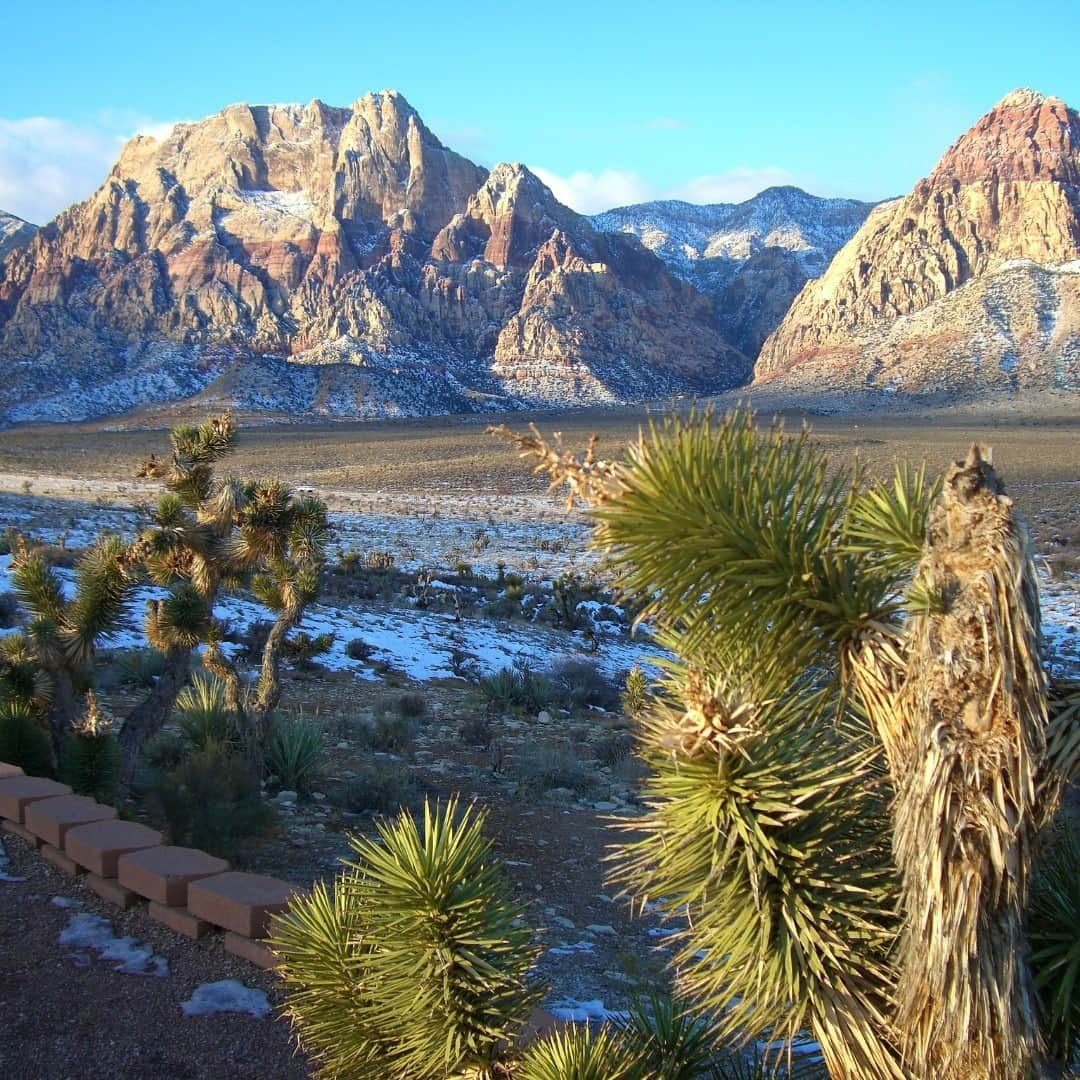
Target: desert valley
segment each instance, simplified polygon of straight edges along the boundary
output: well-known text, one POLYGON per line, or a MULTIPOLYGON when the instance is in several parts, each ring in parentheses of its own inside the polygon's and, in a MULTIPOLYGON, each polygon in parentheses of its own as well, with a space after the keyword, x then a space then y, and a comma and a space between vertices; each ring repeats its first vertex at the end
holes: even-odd
POLYGON ((1074 1075, 1080 1004, 1075 885, 1080 694, 1080 114, 1059 98, 1017 88, 992 105, 909 191, 876 203, 775 185, 731 204, 659 199, 579 214, 525 163, 478 164, 444 144, 399 91, 364 92, 351 106, 242 104, 126 142, 97 190, 39 226, 0 211, 0 818, 1 1063, 13 1077, 465 1077, 526 1080, 774 1076, 1012 1078, 1074 1075), (116 818, 158 836, 146 850, 193 849, 251 885, 214 903, 154 894, 132 876, 93 867, 62 839, 116 818), (50 840, 32 824, 37 801, 83 800, 50 840), (968 937, 916 962, 917 943, 962 922, 968 937), (265 918, 258 932, 236 930, 228 904, 265 918), (1067 876, 1042 885, 1041 851, 1067 876), (108 1009, 112 1033, 97 1032, 91 1000, 108 1009), (467 830, 479 812, 487 848, 467 830))

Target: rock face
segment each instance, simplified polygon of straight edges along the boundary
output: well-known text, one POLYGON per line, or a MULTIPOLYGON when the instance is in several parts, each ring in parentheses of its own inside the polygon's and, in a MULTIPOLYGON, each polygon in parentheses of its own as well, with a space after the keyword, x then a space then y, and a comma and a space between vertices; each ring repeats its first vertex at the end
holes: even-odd
POLYGON ((821 277, 808 283, 761 351, 754 381, 801 389, 846 388, 912 393, 972 393, 1005 388, 1080 388, 1080 117, 1060 100, 1021 89, 1008 95, 948 150, 929 177, 919 182, 909 196, 878 206, 821 277))
POLYGON ((776 327, 807 280, 821 275, 836 252, 856 233, 874 205, 854 200, 818 198, 794 187, 773 187, 740 204, 696 205, 675 200, 653 202, 619 208, 590 218, 599 230, 635 235, 679 276, 715 300, 719 327, 726 338, 749 356, 756 356, 769 333, 776 327))
POLYGON ((351 416, 419 414, 531 402, 570 404, 728 387, 746 378, 750 365, 718 332, 707 302, 631 238, 602 236, 522 166, 498 165, 491 174, 443 146, 399 93, 389 91, 360 98, 352 107, 235 105, 197 124, 179 124, 161 141, 139 136, 128 143, 105 183, 90 199, 64 212, 0 265, 0 420, 79 419, 180 398, 292 413, 351 416))
POLYGON ((13 215, 0 210, 0 261, 10 252, 30 242, 37 230, 35 226, 13 215))

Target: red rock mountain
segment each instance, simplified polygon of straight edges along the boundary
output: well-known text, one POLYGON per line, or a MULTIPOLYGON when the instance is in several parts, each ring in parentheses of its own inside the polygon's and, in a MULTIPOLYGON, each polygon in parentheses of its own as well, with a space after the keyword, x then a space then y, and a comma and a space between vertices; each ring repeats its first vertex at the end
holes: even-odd
POLYGON ((1080 389, 1080 117, 1061 100, 1020 89, 1006 96, 947 151, 931 174, 906 197, 878 206, 819 279, 808 282, 762 349, 754 382, 802 390, 843 389, 893 392, 969 394, 1013 388, 1080 389))
POLYGON ((90 199, 68 209, 0 264, 0 420, 75 419, 123 411, 139 404, 192 398, 288 413, 365 416, 465 410, 490 404, 611 402, 679 391, 724 389, 745 379, 750 365, 718 332, 710 303, 633 238, 599 233, 521 165, 498 165, 490 174, 442 145, 399 93, 367 94, 351 107, 234 105, 197 124, 179 124, 162 140, 138 136, 128 143, 106 181, 90 199))

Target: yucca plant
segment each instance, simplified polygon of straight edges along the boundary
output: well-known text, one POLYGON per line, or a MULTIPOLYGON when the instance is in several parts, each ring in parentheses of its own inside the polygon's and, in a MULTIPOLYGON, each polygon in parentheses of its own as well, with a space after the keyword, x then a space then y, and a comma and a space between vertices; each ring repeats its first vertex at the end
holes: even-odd
POLYGON ((281 787, 303 793, 309 792, 318 772, 322 748, 322 729, 319 724, 300 715, 285 717, 279 716, 274 717, 266 754, 266 764, 268 771, 276 775, 281 787))
POLYGON ((631 668, 626 677, 621 698, 621 704, 624 715, 632 719, 638 719, 645 713, 649 700, 650 692, 648 679, 641 667, 635 664, 631 668))
POLYGON ((678 662, 668 665, 658 704, 644 722, 639 744, 651 765, 648 817, 634 823, 640 837, 616 854, 615 875, 629 893, 688 920, 675 967, 679 990, 714 1017, 722 1034, 773 1045, 806 1029, 816 1039, 832 1076, 1019 1080, 1042 1067, 1042 1041, 1025 918, 1039 838, 1080 755, 1074 695, 1049 692, 1040 659, 1038 595, 1026 532, 980 447, 934 484, 920 471, 901 467, 887 484, 840 467, 832 470, 807 434, 760 433, 745 410, 718 421, 709 415, 652 425, 619 462, 577 457, 538 435, 513 436, 522 451, 592 509, 595 543, 613 566, 623 598, 640 608, 678 662))
POLYGON ((0 701, 0 761, 21 767, 26 774, 36 776, 52 775, 53 770, 53 758, 51 745, 39 714, 22 701, 0 701))
POLYGON ((120 764, 120 746, 114 731, 114 719, 100 708, 92 691, 86 694, 87 712, 80 724, 74 729, 64 745, 61 762, 61 777, 76 793, 89 796, 102 803, 111 802, 115 795, 119 780, 120 764))
POLYGON ((235 737, 234 719, 226 704, 224 683, 215 676, 196 672, 190 684, 181 691, 176 700, 175 719, 181 733, 190 745, 197 749, 203 748, 208 741, 227 742, 235 737))
POLYGON ((539 995, 539 988, 526 978, 537 954, 521 908, 512 899, 483 829, 484 815, 453 800, 444 805, 425 804, 422 827, 408 813, 378 825, 378 839, 355 837, 350 841, 357 858, 329 889, 319 885, 310 896, 297 899, 278 921, 272 946, 278 954, 288 996, 286 1009, 299 1039, 325 1077, 349 1076, 358 1080, 433 1080, 458 1076, 495 1077, 539 995))
POLYGON ((634 1000, 626 1018, 616 1024, 623 1037, 634 1052, 637 1062, 637 1073, 643 1077, 663 1077, 667 1080, 697 1080, 706 1076, 718 1058, 718 1029, 712 1020, 693 1011, 692 1006, 669 995, 651 993, 634 1000))
POLYGON ((1075 1063, 1080 1039, 1080 840, 1075 822, 1061 819, 1052 831, 1046 856, 1039 865, 1033 884, 1031 911, 1031 933, 1034 967, 1047 1021, 1051 1049, 1062 1061, 1075 1063))
POLYGON ((576 1026, 557 1030, 534 1043, 523 1054, 520 1064, 514 1071, 514 1080, 644 1080, 641 1063, 629 1043, 608 1026, 595 1030, 587 1026, 576 1026))

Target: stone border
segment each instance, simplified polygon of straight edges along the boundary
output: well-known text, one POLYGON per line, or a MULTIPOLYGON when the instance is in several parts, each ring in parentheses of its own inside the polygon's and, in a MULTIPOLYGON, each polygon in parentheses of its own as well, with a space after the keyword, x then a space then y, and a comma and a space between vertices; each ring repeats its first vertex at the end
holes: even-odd
POLYGON ((295 884, 267 876, 233 871, 227 862, 195 849, 165 845, 160 835, 138 824, 115 820, 116 810, 83 797, 73 798, 69 788, 44 779, 26 776, 21 768, 0 761, 0 829, 22 838, 58 869, 72 877, 80 877, 101 898, 123 910, 147 901, 147 914, 172 930, 196 940, 213 931, 223 932, 226 951, 268 971, 278 967, 279 959, 265 943, 273 916, 286 908, 292 897, 303 891, 295 884), (201 887, 192 898, 189 889, 197 883, 201 887), (98 872, 116 867, 110 878, 98 872), (124 835, 142 830, 142 839, 124 835))

